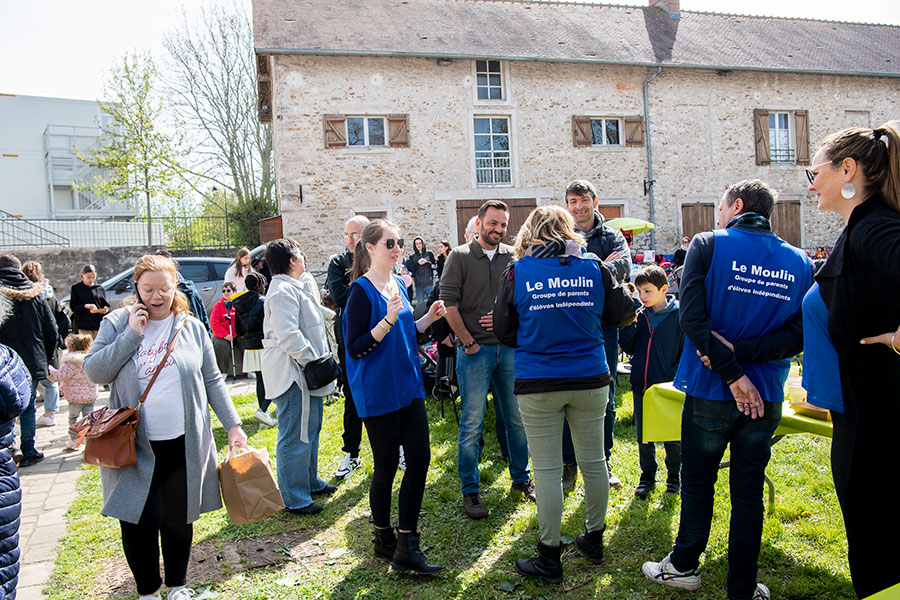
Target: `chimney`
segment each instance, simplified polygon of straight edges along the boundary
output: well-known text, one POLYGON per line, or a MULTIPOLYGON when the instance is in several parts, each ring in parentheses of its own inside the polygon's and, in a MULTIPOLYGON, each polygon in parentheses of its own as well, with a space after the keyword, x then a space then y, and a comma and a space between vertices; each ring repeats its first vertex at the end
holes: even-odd
POLYGON ((668 14, 669 17, 675 19, 680 18, 680 0, 649 0, 649 6, 654 7, 658 7, 668 14))

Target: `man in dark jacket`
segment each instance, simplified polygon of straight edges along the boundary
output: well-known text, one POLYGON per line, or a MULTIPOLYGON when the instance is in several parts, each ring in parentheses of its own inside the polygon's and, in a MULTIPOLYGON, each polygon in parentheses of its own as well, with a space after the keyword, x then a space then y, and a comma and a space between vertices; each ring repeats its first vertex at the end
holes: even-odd
MULTIPOLYGON (((626 240, 623 234, 604 225, 604 218, 597 209, 599 202, 596 189, 588 180, 575 180, 567 186, 565 194, 567 210, 571 213, 576 223, 576 229, 584 235, 587 243, 587 251, 596 255, 612 270, 618 282, 626 281, 631 275, 631 257, 626 240)), ((616 488, 622 487, 621 480, 611 472, 610 457, 612 448, 615 419, 615 389, 618 353, 618 329, 613 326, 604 326, 602 332, 606 353, 607 363, 612 374, 612 381, 609 387, 609 398, 605 418, 605 432, 604 447, 609 473, 610 486, 616 488)), ((564 488, 570 488, 574 483, 576 460, 568 424, 565 423, 563 436, 564 488)))
POLYGON ((341 384, 344 396, 343 437, 343 447, 344 455, 335 473, 336 478, 342 479, 353 473, 360 465, 359 456, 363 423, 356 410, 346 375, 345 362, 345 353, 342 326, 342 313, 345 308, 350 284, 349 275, 353 260, 353 253, 362 231, 369 222, 368 218, 362 215, 358 215, 346 221, 343 234, 346 250, 332 256, 328 264, 326 286, 337 309, 334 325, 335 336, 338 347, 338 356, 341 369, 341 384))
POLYGON ((22 359, 32 378, 32 386, 29 404, 20 417, 22 458, 19 463, 19 468, 30 466, 42 460, 44 456, 34 448, 34 439, 36 423, 35 411, 36 386, 39 381, 48 377, 48 357, 55 352, 58 333, 55 321, 49 306, 43 296, 43 286, 34 284, 22 273, 20 260, 10 254, 0 254, 0 292, 13 302, 12 314, 0 328, 0 343, 12 348, 22 359))
POLYGON ((812 265, 805 253, 777 237, 771 230, 770 219, 776 193, 760 180, 744 180, 728 188, 720 203, 716 230, 696 235, 687 253, 681 287, 681 325, 687 337, 673 385, 686 393, 681 426, 682 460, 682 486, 680 524, 673 551, 659 562, 645 562, 641 571, 655 583, 691 590, 700 588, 699 559, 708 542, 714 504, 714 486, 721 460, 727 447, 731 445, 730 476, 731 519, 728 540, 727 597, 770 599, 769 589, 756 578, 764 515, 763 492, 766 465, 769 461, 771 437, 780 422, 790 357, 802 349, 801 301, 812 283, 812 265))

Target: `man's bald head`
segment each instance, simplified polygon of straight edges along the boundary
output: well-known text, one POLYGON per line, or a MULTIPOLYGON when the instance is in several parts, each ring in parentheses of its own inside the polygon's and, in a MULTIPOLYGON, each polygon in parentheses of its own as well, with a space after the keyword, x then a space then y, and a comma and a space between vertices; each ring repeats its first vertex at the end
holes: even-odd
POLYGON ((369 223, 369 219, 363 215, 357 215, 349 219, 345 224, 343 236, 346 248, 353 254, 355 247, 361 236, 361 232, 369 223))

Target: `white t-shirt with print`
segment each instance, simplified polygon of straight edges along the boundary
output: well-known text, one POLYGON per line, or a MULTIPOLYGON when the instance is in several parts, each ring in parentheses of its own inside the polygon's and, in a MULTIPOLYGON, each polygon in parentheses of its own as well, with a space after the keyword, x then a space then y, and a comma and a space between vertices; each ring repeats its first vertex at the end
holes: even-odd
MULTIPOLYGON (((185 434, 184 415, 184 401, 180 373, 170 354, 143 405, 141 418, 145 423, 150 440, 170 440, 185 434)), ((152 377, 158 363, 166 353, 168 341, 173 332, 174 314, 162 320, 149 320, 144 330, 143 339, 133 359, 136 363, 140 390, 144 392, 152 377)))

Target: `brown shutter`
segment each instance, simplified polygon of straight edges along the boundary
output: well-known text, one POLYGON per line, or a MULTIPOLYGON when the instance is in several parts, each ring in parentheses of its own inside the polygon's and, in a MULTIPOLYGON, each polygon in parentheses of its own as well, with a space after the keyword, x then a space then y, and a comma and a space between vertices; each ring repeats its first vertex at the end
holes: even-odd
POLYGON ((272 119, 272 96, 271 57, 267 55, 257 55, 257 67, 258 121, 261 123, 271 123, 272 119))
POLYGON ((769 165, 771 161, 770 158, 769 132, 769 111, 762 109, 754 109, 754 116, 755 149, 756 157, 756 163, 759 165, 769 165))
POLYGON ((798 165, 810 165, 809 135, 808 111, 804 110, 799 110, 794 112, 795 126, 796 156, 798 165))
POLYGON ((347 143, 346 134, 346 119, 344 115, 336 115, 332 114, 324 116, 324 130, 325 148, 346 147, 347 143))
POLYGON ((626 147, 638 147, 644 145, 644 122, 642 116, 625 116, 624 120, 626 147))
POLYGON ((409 147, 409 126, 407 114, 395 114, 387 116, 388 125, 389 143, 389 147, 409 147))
POLYGON ((572 116, 572 124, 573 144, 575 147, 584 146, 591 146, 592 144, 591 118, 588 116, 572 116))

